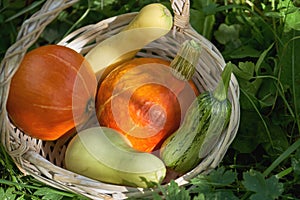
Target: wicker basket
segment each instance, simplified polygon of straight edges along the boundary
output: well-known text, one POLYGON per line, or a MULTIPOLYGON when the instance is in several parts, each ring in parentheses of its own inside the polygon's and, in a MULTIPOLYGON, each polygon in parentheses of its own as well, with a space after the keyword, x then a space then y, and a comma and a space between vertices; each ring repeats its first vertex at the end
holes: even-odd
MULTIPOLYGON (((23 133, 11 124, 6 109, 6 104, 10 83, 10 79, 18 68, 20 62, 30 46, 36 41, 44 29, 61 11, 77 2, 79 0, 48 0, 39 11, 23 23, 15 44, 10 47, 1 63, 0 85, 1 103, 1 142, 20 170, 26 175, 31 175, 40 181, 54 187, 65 190, 74 192, 88 197, 92 199, 123 199, 129 197, 137 197, 151 194, 156 189, 145 189, 122 186, 104 183, 87 178, 66 170, 63 165, 64 155, 70 137, 66 135, 54 142, 47 142, 35 139, 28 136, 23 133)), ((165 36, 151 43, 142 51, 138 55, 144 57, 159 57, 171 60, 175 56, 180 45, 185 39, 192 38, 198 40, 202 45, 203 49, 196 73, 193 79, 200 91, 213 89, 217 85, 222 69, 225 65, 224 59, 214 45, 191 28, 189 21, 189 0, 172 0, 171 4, 174 14, 174 26, 171 32, 165 36)), ((223 132, 216 146, 212 151, 198 166, 188 173, 175 179, 179 185, 187 184, 190 179, 201 173, 207 173, 218 165, 235 137, 238 128, 240 115, 239 100, 239 86, 234 76, 232 74, 229 90, 229 97, 232 104, 232 113, 229 125, 226 131, 223 132)), ((119 32, 125 26, 130 22, 137 13, 130 13, 103 20, 96 24, 92 24, 81 28, 75 31, 63 39, 59 44, 67 46, 83 54, 87 53, 91 48, 104 39, 119 32)))

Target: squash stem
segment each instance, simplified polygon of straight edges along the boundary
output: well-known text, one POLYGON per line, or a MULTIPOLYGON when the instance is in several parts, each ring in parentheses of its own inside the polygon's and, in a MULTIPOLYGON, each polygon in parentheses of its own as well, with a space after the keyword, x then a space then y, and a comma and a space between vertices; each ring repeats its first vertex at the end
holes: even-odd
POLYGON ((196 65, 198 64, 200 56, 201 50, 201 45, 200 43, 195 41, 196 40, 186 40, 182 45, 174 59, 172 61, 170 65, 173 70, 174 68, 173 72, 176 77, 181 80, 190 80, 193 75, 195 72, 196 65))
POLYGON ((221 75, 221 79, 218 84, 214 91, 213 92, 213 96, 220 101, 223 101, 227 99, 228 93, 228 89, 231 76, 231 74, 233 69, 233 65, 230 61, 229 63, 227 63, 221 75))

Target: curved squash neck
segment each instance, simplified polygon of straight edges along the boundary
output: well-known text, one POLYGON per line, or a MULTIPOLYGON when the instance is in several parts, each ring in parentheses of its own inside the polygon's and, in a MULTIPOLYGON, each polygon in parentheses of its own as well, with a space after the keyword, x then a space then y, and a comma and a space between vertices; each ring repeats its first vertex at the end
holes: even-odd
POLYGON ((233 68, 233 64, 229 62, 225 67, 221 75, 221 79, 218 84, 214 91, 212 92, 214 97, 220 101, 223 101, 227 99, 228 93, 228 89, 231 76, 231 75, 233 68))

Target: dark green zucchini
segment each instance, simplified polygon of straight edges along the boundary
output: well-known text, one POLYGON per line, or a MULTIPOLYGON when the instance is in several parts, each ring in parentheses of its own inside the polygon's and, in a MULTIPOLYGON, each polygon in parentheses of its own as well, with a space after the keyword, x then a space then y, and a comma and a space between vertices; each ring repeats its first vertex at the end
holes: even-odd
POLYGON ((222 73, 222 78, 218 85, 214 91, 207 91, 199 95, 190 106, 183 122, 179 129, 166 139, 162 145, 160 155, 166 166, 180 173, 184 173, 194 168, 201 160, 203 158, 209 154, 216 144, 222 132, 228 125, 231 113, 231 104, 227 97, 229 83, 232 70, 232 64, 228 63, 225 67, 222 73))

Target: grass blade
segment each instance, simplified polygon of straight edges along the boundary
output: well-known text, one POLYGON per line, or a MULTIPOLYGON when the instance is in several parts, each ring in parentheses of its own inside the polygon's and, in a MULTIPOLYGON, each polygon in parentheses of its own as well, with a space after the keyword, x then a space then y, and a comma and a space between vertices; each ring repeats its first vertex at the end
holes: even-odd
POLYGON ((26 7, 22 10, 16 14, 12 16, 5 20, 5 22, 8 22, 13 20, 30 11, 34 9, 39 6, 45 2, 45 0, 42 0, 38 1, 34 1, 33 3, 26 7))
POLYGON ((268 176, 280 163, 286 159, 295 151, 299 148, 300 148, 300 140, 298 140, 295 142, 287 149, 272 163, 263 173, 264 177, 268 176))

